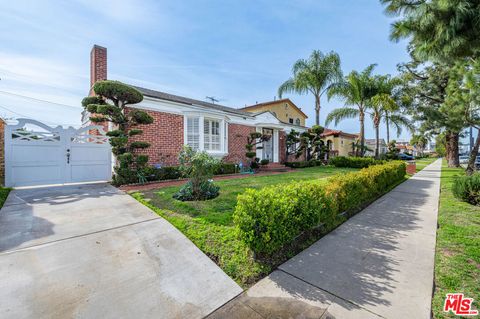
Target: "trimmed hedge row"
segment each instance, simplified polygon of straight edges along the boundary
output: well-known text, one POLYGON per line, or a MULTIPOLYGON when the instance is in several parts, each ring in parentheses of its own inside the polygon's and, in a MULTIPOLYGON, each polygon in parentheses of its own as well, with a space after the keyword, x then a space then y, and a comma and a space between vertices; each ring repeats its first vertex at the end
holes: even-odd
POLYGON ((319 166, 323 164, 322 161, 312 159, 314 160, 295 162, 285 162, 284 165, 288 167, 295 168, 303 168, 310 167, 319 166))
POLYGON ((349 157, 339 156, 331 159, 330 158, 329 164, 338 167, 362 168, 368 167, 372 165, 377 165, 386 163, 386 161, 382 160, 377 160, 373 158, 369 157, 349 157))
POLYGON ((321 226, 329 231, 344 221, 345 217, 339 215, 343 212, 351 213, 361 208, 387 191, 389 187, 403 180, 406 173, 406 166, 404 162, 393 161, 383 165, 377 165, 354 172, 342 175, 337 175, 327 180, 304 181, 270 186, 259 190, 249 189, 239 196, 233 219, 242 240, 257 254, 271 255, 286 245, 292 243, 296 237, 305 232, 321 226))

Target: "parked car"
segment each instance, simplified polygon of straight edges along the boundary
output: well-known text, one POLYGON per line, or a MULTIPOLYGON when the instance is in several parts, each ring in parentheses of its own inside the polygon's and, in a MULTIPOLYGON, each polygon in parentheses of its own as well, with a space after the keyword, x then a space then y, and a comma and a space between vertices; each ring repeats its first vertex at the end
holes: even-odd
POLYGON ((404 153, 400 153, 399 155, 398 153, 398 158, 401 160, 412 160, 415 158, 411 155, 405 154, 404 153))
MULTIPOLYGON (((459 163, 462 164, 468 164, 469 158, 469 156, 467 155, 463 155, 459 156, 459 163)), ((478 156, 477 159, 478 161, 478 156)))

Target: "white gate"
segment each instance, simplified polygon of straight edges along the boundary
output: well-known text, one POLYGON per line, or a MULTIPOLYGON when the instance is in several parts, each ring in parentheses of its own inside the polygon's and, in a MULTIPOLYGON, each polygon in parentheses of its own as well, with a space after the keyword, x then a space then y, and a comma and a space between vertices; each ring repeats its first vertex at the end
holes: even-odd
POLYGON ((5 185, 9 187, 58 184, 99 181, 107 181, 111 179, 112 171, 111 148, 102 126, 93 126, 77 129, 70 127, 66 129, 60 126, 53 128, 35 120, 25 119, 18 119, 18 125, 7 125, 5 131, 5 185), (91 130, 96 130, 97 134, 90 134, 91 130))

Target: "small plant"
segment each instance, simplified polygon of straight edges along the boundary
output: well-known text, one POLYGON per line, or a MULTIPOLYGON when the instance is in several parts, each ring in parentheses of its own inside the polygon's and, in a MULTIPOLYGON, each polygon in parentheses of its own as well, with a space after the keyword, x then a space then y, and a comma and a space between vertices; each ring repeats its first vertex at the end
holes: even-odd
POLYGON ((211 179, 214 173, 219 167, 220 162, 204 151, 200 152, 196 152, 189 146, 184 146, 179 155, 180 170, 184 176, 188 176, 189 180, 178 192, 173 195, 174 198, 183 201, 205 200, 214 198, 219 195, 219 187, 215 185, 211 179))
POLYGON ((262 159, 260 162, 261 165, 264 166, 269 164, 271 162, 267 159, 262 159))
POLYGON ((469 203, 473 205, 480 206, 480 173, 475 173, 474 175, 468 176, 457 177, 454 181, 452 191, 455 197, 465 202, 469 203))

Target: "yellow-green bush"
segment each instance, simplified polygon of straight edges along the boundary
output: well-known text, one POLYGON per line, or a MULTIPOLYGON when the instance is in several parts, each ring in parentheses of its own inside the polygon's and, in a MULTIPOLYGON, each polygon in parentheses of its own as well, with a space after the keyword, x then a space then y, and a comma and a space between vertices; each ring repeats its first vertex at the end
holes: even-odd
POLYGON ((344 217, 340 217, 339 213, 355 211, 387 191, 389 187, 404 179, 406 166, 404 162, 395 161, 381 165, 377 165, 354 172, 342 175, 337 175, 325 181, 313 181, 295 182, 267 187, 259 190, 248 189, 242 194, 238 196, 238 201, 233 217, 234 222, 243 241, 257 254, 272 254, 291 242, 302 233, 323 224, 326 229, 331 229, 340 223, 344 217))

